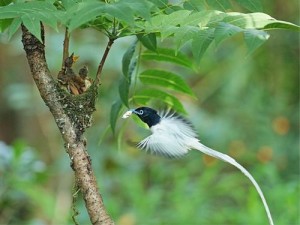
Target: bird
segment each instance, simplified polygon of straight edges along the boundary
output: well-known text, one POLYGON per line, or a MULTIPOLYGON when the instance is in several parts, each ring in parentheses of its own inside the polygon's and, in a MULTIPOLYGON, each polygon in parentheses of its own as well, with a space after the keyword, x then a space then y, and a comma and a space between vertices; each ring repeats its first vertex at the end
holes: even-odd
POLYGON ((270 225, 274 225, 271 213, 268 204, 260 187, 252 175, 240 164, 230 156, 210 148, 201 143, 195 130, 190 122, 176 113, 168 111, 160 112, 152 108, 143 106, 135 109, 130 109, 123 114, 122 118, 125 119, 134 114, 138 116, 140 120, 147 124, 152 133, 152 134, 137 144, 137 147, 141 149, 156 155, 172 158, 178 158, 183 156, 193 149, 197 150, 205 154, 231 164, 241 171, 252 183, 257 191, 263 203, 267 216, 270 225))

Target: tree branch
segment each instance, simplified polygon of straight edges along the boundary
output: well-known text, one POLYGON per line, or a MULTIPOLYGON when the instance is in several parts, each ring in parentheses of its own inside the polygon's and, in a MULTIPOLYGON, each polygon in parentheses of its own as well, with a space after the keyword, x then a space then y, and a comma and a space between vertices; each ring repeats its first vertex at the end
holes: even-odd
MULTIPOLYGON (((51 75, 46 62, 45 53, 45 46, 35 36, 30 33, 24 25, 22 25, 22 40, 24 48, 33 78, 37 86, 42 98, 50 110, 60 131, 65 144, 66 150, 71 160, 71 164, 74 171, 77 184, 83 195, 88 213, 92 224, 99 225, 109 225, 114 224, 105 209, 102 198, 98 191, 96 180, 92 168, 90 158, 86 150, 86 142, 83 134, 86 128, 90 126, 91 115, 95 108, 95 101, 97 94, 97 87, 93 86, 89 88, 90 91, 78 96, 73 96, 61 89, 51 75)), ((45 29, 42 26, 42 35, 45 29)))
POLYGON ((69 57, 69 35, 68 28, 66 27, 64 39, 63 46, 63 53, 62 66, 63 68, 66 58, 69 57))
POLYGON ((105 51, 99 64, 98 69, 96 75, 96 77, 94 81, 94 83, 97 87, 100 83, 100 79, 102 72, 103 67, 107 57, 112 45, 113 44, 115 39, 111 38, 110 38, 105 50, 105 51))

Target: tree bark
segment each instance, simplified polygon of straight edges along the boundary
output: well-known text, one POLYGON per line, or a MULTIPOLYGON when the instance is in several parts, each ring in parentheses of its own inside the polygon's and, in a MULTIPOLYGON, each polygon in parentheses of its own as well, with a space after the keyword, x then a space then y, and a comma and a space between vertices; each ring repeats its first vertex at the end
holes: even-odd
MULTIPOLYGON (((86 128, 90 127, 91 121, 91 115, 95 108, 95 101, 97 94, 98 86, 92 85, 87 92, 77 96, 74 96, 61 89, 57 83, 52 77, 48 68, 45 56, 45 46, 33 35, 22 24, 22 40, 24 48, 33 78, 36 84, 42 98, 50 110, 60 131, 65 144, 66 150, 71 160, 71 166, 75 173, 75 180, 82 193, 91 223, 97 225, 107 225, 114 224, 106 210, 101 196, 99 192, 95 176, 92 167, 90 158, 87 152, 85 139, 83 135, 86 128)), ((44 30, 42 25, 42 40, 44 40, 44 30)))

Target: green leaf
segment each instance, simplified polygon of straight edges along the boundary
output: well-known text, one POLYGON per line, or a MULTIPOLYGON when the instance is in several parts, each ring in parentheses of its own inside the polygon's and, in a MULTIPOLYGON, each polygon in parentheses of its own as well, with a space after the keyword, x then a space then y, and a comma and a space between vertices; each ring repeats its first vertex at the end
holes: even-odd
POLYGON ((113 4, 105 4, 105 12, 110 15, 119 19, 119 20, 127 22, 127 23, 132 25, 134 22, 134 16, 132 7, 131 7, 123 1, 121 2, 117 2, 113 4))
POLYGON ((122 101, 125 106, 129 107, 128 101, 129 93, 129 88, 130 84, 127 80, 126 78, 122 78, 119 84, 119 94, 122 101))
POLYGON ((2 32, 8 28, 11 24, 12 23, 12 19, 4 19, 0 20, 0 32, 2 32))
POLYGON ((199 62, 207 49, 214 39, 214 29, 210 28, 210 29, 203 30, 199 30, 196 35, 195 34, 192 43, 192 52, 196 62, 199 64, 199 62))
POLYGON ((135 15, 137 15, 150 21, 151 13, 152 3, 146 1, 130 0, 122 0, 112 3, 105 3, 98 1, 89 1, 78 3, 73 7, 69 8, 66 13, 68 19, 64 19, 67 23, 70 19, 69 28, 70 32, 76 28, 77 28, 86 23, 95 19, 100 16, 104 16, 111 19, 116 18, 122 23, 126 23, 130 25, 134 25, 134 22, 136 18, 135 15))
POLYGON ((0 8, 0 19, 13 18, 20 17, 24 15, 36 16, 37 17, 37 18, 42 17, 46 17, 50 18, 51 17, 51 15, 54 20, 53 13, 54 15, 57 10, 56 9, 51 3, 38 1, 36 1, 32 2, 18 3, 5 6, 0 8), (39 16, 36 15, 41 15, 39 16))
POLYGON ((150 11, 153 5, 154 4, 148 1, 134 0, 121 0, 120 2, 121 4, 125 4, 134 11, 134 14, 138 15, 147 20, 150 20, 151 16, 151 11, 150 11))
MULTIPOLYGON (((163 15, 159 14, 159 15, 152 17, 151 22, 147 22, 144 24, 145 32, 148 33, 160 33, 162 40, 177 33, 178 37, 184 35, 185 28, 189 32, 199 29, 207 29, 208 26, 211 27, 215 25, 218 22, 222 21, 226 15, 226 13, 220 11, 212 10, 207 10, 199 12, 192 13, 188 10, 180 10, 175 12, 168 15, 163 15)), ((185 36, 189 37, 190 35, 185 36)))
POLYGON ((111 108, 110 117, 110 125, 113 132, 114 134, 115 132, 116 123, 119 117, 120 112, 122 108, 122 103, 119 99, 118 101, 114 102, 111 108))
POLYGON ((68 9, 73 7, 75 4, 78 4, 78 1, 76 0, 61 0, 62 4, 64 8, 64 9, 68 9))
POLYGON ((223 20, 223 22, 229 23, 238 27, 246 29, 269 29, 282 28, 286 29, 299 31, 300 27, 297 25, 288 22, 277 20, 264 13, 251 13, 247 14, 237 13, 227 13, 227 15, 223 20))
POLYGON ((153 22, 159 24, 164 27, 165 26, 169 26, 171 25, 176 26, 180 25, 182 21, 188 17, 191 13, 191 11, 187 10, 179 10, 167 15, 162 14, 157 16, 157 17, 152 18, 154 19, 150 22, 153 22))
POLYGON ((154 33, 158 32, 162 33, 162 36, 165 37, 168 35, 163 33, 166 32, 168 33, 167 30, 173 27, 180 25, 180 23, 192 12, 188 10, 179 10, 181 11, 176 11, 172 13, 167 15, 163 14, 159 14, 155 16, 152 17, 150 22, 146 22, 144 26, 145 26, 145 32, 148 33, 154 33))
POLYGON ((155 85, 177 91, 194 96, 193 92, 183 79, 178 75, 174 73, 162 70, 158 70, 152 69, 144 71, 139 75, 139 77, 140 81, 146 85, 155 85))
POLYGON ((215 41, 218 46, 224 39, 231 37, 236 34, 244 30, 239 27, 235 26, 231 24, 221 22, 215 29, 214 36, 215 34, 215 41))
POLYGON ((155 33, 151 33, 147 34, 138 34, 137 37, 138 39, 143 45, 144 46, 148 49, 152 51, 156 51, 157 45, 156 37, 155 33))
POLYGON ((186 56, 180 52, 177 52, 177 55, 176 52, 172 49, 165 49, 161 48, 156 50, 158 52, 146 51, 142 54, 142 58, 145 60, 149 60, 162 61, 173 63, 178 65, 183 66, 188 68, 192 68, 193 66, 193 65, 190 59, 186 56))
MULTIPOLYGON (((10 5, 3 7, 0 8, 0 19, 5 19, 19 17, 25 12, 20 11, 22 10, 21 7, 15 7, 19 5, 15 4, 12 4, 14 5, 10 5)), ((26 5, 24 5, 25 7, 26 9, 26 5)))
POLYGON ((244 36, 245 40, 248 50, 248 55, 251 54, 267 40, 269 40, 268 39, 270 35, 264 31, 260 30, 250 29, 248 29, 244 31, 244 36))
POLYGON ((4 6, 8 5, 13 1, 11 0, 1 0, 0 2, 0 6, 4 6))
POLYGON ((170 107, 177 111, 182 113, 186 113, 183 106, 177 98, 167 93, 157 89, 142 89, 142 90, 137 92, 133 97, 134 101, 138 104, 143 105, 148 105, 146 104, 150 102, 148 101, 154 100, 154 99, 162 102, 166 104, 170 107))
POLYGON ((156 22, 157 22, 163 26, 168 25, 166 26, 172 25, 176 26, 181 24, 181 22, 191 14, 191 11, 187 10, 178 10, 180 11, 176 11, 168 15, 161 15, 156 18, 155 17, 156 22))
POLYGON ((67 24, 69 20, 69 25, 68 27, 70 32, 75 29, 79 27, 85 23, 94 19, 98 16, 103 14, 105 12, 106 6, 104 3, 91 1, 92 2, 84 2, 76 4, 75 6, 71 8, 66 11, 66 17, 65 21, 67 24))
POLYGON ((26 14, 22 16, 21 19, 23 23, 30 33, 32 33, 36 38, 42 42, 41 35, 41 25, 39 20, 34 17, 29 15, 30 14, 26 14))
POLYGON ((50 13, 52 12, 47 13, 41 12, 36 12, 34 16, 35 16, 37 20, 39 20, 44 24, 48 25, 54 29, 56 31, 58 31, 57 25, 58 19, 55 18, 55 14, 50 13))
POLYGON ((226 17, 226 13, 220 11, 214 10, 206 10, 208 11, 199 12, 199 14, 202 14, 202 20, 199 24, 200 28, 208 29, 206 28, 210 27, 213 27, 220 22, 226 17))
POLYGON ((163 8, 168 7, 168 0, 147 0, 157 6, 159 8, 163 8))
POLYGON ((220 11, 225 11, 232 8, 231 4, 229 0, 206 0, 206 3, 213 9, 222 10, 220 11))
POLYGON ((180 26, 168 25, 167 26, 163 26, 161 27, 156 31, 153 32, 160 32, 161 40, 162 41, 166 38, 173 35, 179 27, 180 26))
POLYGON ((206 9, 206 6, 205 1, 201 0, 188 0, 190 1, 185 1, 183 5, 184 9, 190 10, 193 11, 202 11, 206 9))
POLYGON ((204 10, 206 11, 196 12, 188 15, 188 17, 184 18, 180 24, 180 26, 184 26, 189 25, 200 27, 205 27, 210 24, 215 23, 222 20, 224 17, 225 13, 215 10, 204 10))
POLYGON ((289 22, 283 21, 278 21, 276 22, 275 22, 268 24, 264 26, 264 30, 279 29, 285 29, 299 32, 300 30, 300 26, 294 24, 289 22))
POLYGON ((55 7, 50 3, 49 2, 45 2, 35 1, 37 2, 33 2, 19 3, 13 4, 3 7, 0 8, 0 19, 9 18, 22 18, 22 20, 25 20, 30 27, 36 26, 37 22, 35 21, 41 21, 55 29, 57 29, 57 20, 56 15, 57 11, 55 7))
POLYGON ((181 27, 180 27, 175 31, 174 35, 174 39, 176 44, 176 48, 179 49, 185 44, 189 41, 193 39, 194 35, 199 31, 199 28, 194 26, 190 26, 189 25, 181 27))
POLYGON ((240 4, 240 5, 253 12, 259 12, 263 11, 263 6, 262 8, 261 0, 236 0, 236 2, 240 4))
POLYGON ((12 37, 16 32, 21 25, 22 22, 20 18, 15 18, 12 22, 8 29, 8 39, 11 39, 12 37))
POLYGON ((127 80, 130 85, 131 81, 131 75, 132 71, 130 71, 130 66, 132 62, 132 59, 134 55, 137 43, 136 39, 129 47, 124 54, 122 60, 122 70, 123 74, 127 80))

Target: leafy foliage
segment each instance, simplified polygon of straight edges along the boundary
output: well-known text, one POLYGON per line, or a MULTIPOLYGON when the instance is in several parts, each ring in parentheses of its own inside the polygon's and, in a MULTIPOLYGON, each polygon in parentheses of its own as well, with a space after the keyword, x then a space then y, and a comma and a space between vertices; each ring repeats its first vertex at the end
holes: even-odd
POLYGON ((125 53, 122 59, 122 71, 124 76, 129 83, 131 83, 131 76, 133 72, 134 68, 134 66, 135 62, 133 58, 135 51, 137 43, 135 40, 129 47, 125 53))
POLYGON ((21 24, 21 20, 31 33, 41 40, 40 33, 40 21, 50 26, 55 29, 57 29, 58 18, 56 17, 57 13, 57 10, 54 5, 49 2, 32 1, 32 2, 10 4, 6 6, 0 7, 0 19, 12 19, 9 29, 10 35, 9 33, 10 38, 13 34, 21 24))
MULTIPOLYGON (((110 3, 106 3, 99 1, 83 1, 79 2, 68 0, 70 1, 55 1, 54 5, 47 1, 35 1, 23 3, 15 3, 13 4, 9 1, 5 2, 7 5, 0 8, 0 19, 14 19, 9 26, 2 23, 2 29, 8 26, 10 33, 10 38, 20 24, 20 19, 35 36, 40 37, 40 30, 39 21, 57 29, 58 22, 64 25, 71 31, 84 25, 85 28, 90 27, 101 30, 109 35, 126 36, 138 34, 139 39, 146 47, 152 51, 156 49, 156 36, 159 35, 163 39, 173 36, 178 49, 191 40, 194 43, 199 42, 206 43, 208 30, 216 29, 215 37, 217 43, 232 36, 232 32, 243 32, 248 35, 248 29, 260 29, 265 30, 279 28, 294 30, 299 30, 299 27, 291 23, 277 20, 264 13, 252 13, 246 14, 226 11, 232 8, 230 1, 215 1, 207 0, 205 5, 203 1, 195 0, 174 6, 155 1, 122 0, 110 3), (232 24, 236 27, 234 30, 232 24)), ((252 39, 259 44, 248 45, 249 52, 253 52, 260 44, 261 41, 267 40, 268 35, 263 35, 259 32, 251 32, 252 36, 259 35, 252 39)), ((250 0, 248 1, 237 1, 238 3, 252 11, 261 10, 261 6, 259 1, 250 0)), ((200 52, 207 48, 207 44, 200 48, 200 52)), ((198 54, 194 53, 195 57, 199 58, 202 54, 198 54)), ((193 47, 198 46, 194 44, 193 47)))
POLYGON ((166 71, 161 70, 149 69, 151 70, 146 70, 142 72, 139 76, 141 82, 147 85, 154 84, 152 85, 157 85, 165 88, 181 92, 194 96, 193 92, 183 79, 178 75, 174 73, 166 71))
MULTIPOLYGON (((256 0, 235 1, 242 7, 254 13, 229 12, 235 9, 229 0, 218 1, 210 0, 192 0, 172 4, 167 1, 145 0, 124 0, 107 2, 94 0, 86 1, 65 0, 63 1, 37 1, 23 2, 2 1, 2 7, 0 7, 0 30, 7 30, 9 39, 15 33, 22 23, 26 26, 31 33, 41 40, 40 31, 40 21, 56 30, 58 24, 62 24, 72 31, 78 28, 92 28, 102 31, 110 38, 115 39, 126 36, 136 35, 141 44, 148 49, 139 56, 141 60, 152 60, 171 63, 194 70, 196 68, 189 58, 179 51, 183 46, 187 46, 193 55, 195 61, 197 65, 213 41, 218 45, 227 39, 242 32, 248 51, 248 55, 252 53, 270 37, 264 30, 279 29, 299 30, 299 26, 283 21, 277 20, 261 12, 262 8, 260 1, 256 0), (157 38, 164 40, 169 37, 174 41, 175 49, 157 48, 157 38)), ((146 103, 153 97, 161 100, 171 107, 183 112, 183 107, 178 99, 173 94, 167 93, 167 90, 182 92, 193 96, 192 92, 181 77, 170 71, 153 69, 144 71, 139 75, 139 79, 145 87, 149 85, 161 87, 166 89, 148 89, 141 91, 139 96, 135 96, 135 82, 132 86, 132 74, 135 69, 137 61, 135 55, 136 41, 128 49, 123 58, 122 65, 123 76, 119 84, 119 92, 121 101, 127 108, 132 103, 139 104, 146 103)), ((118 103, 112 107, 111 125, 114 130, 116 116, 122 108, 118 103)))
POLYGON ((155 99, 161 101, 167 105, 181 113, 185 113, 185 111, 183 106, 177 98, 172 95, 167 93, 167 92, 156 89, 144 88, 137 92, 133 97, 135 102, 142 105, 147 105, 150 101, 155 99))
POLYGON ((231 24, 225 23, 221 22, 223 23, 219 23, 219 24, 215 29, 214 35, 215 37, 215 41, 217 45, 221 43, 223 40, 233 36, 234 35, 240 32, 242 32, 242 29, 239 27, 231 24))
MULTIPOLYGON (((263 13, 252 13, 246 14, 226 11, 233 8, 230 1, 194 0, 172 5, 165 1, 155 1, 123 0, 107 3, 100 1, 82 1, 67 0, 63 1, 54 1, 54 5, 48 1, 36 1, 21 3, 13 3, 9 1, 2 2, 2 7, 0 8, 1 30, 7 29, 9 38, 14 34, 22 22, 40 41, 40 21, 56 29, 58 22, 68 27, 70 31, 80 27, 86 28, 90 27, 103 31, 110 37, 116 38, 136 34, 139 41, 149 50, 142 54, 142 60, 154 60, 174 63, 192 69, 193 65, 190 60, 178 51, 182 46, 189 44, 192 53, 196 62, 199 63, 203 55, 213 41, 218 45, 223 41, 238 33, 243 33, 249 54, 253 52, 270 37, 264 30, 279 28, 294 30, 299 30, 299 26, 283 21, 279 21, 263 13), (157 49, 157 36, 163 40, 169 37, 173 39, 177 50, 165 49, 157 49)), ((192 95, 192 92, 181 78, 172 72, 153 69, 142 72, 139 77, 144 86, 155 85, 192 95)), ((131 87, 131 76, 136 64, 133 58, 135 52, 136 42, 124 54, 122 65, 123 77, 120 82, 119 87, 120 99, 125 106, 129 108, 129 95, 131 87)), ((147 102, 153 97, 159 98, 170 105, 180 111, 184 111, 182 106, 176 98, 160 90, 157 94, 148 95, 149 91, 144 91, 142 96, 132 98, 137 104, 147 102)), ((261 11, 262 7, 258 0, 237 1, 237 3, 251 11, 261 11)), ((112 107, 113 115, 117 115, 122 108, 118 104, 112 107)), ((111 118, 111 123, 113 130, 115 125, 115 118, 111 118)))
POLYGON ((137 37, 138 39, 143 45, 144 46, 148 49, 152 51, 156 51, 157 46, 157 42, 156 35, 154 33, 151 33, 147 34, 144 35, 142 34, 137 34, 137 37))
MULTIPOLYGON (((207 1, 194 0, 182 3, 170 4, 165 1, 151 1, 127 0, 113 1, 109 3, 94 0, 77 2, 73 0, 67 0, 63 1, 46 1, 40 1, 20 2, 2 1, 2 6, 0 9, 0 20, 9 19, 20 19, 25 24, 29 30, 39 38, 40 29, 38 23, 42 22, 57 30, 57 23, 63 24, 68 27, 70 31, 80 27, 92 27, 108 33, 112 35, 112 28, 118 37, 136 34, 144 34, 138 36, 139 38, 146 47, 154 50, 156 45, 154 34, 160 35, 162 39, 170 36, 174 36, 178 49, 191 39, 194 40, 194 36, 198 36, 197 31, 203 31, 207 29, 214 28, 221 22, 231 24, 244 29, 273 29, 278 28, 299 30, 299 27, 291 23, 277 20, 263 13, 251 13, 247 14, 227 12, 225 11, 234 9, 229 0, 221 1, 205 0, 207 1)), ((241 6, 253 11, 261 11, 262 8, 260 2, 255 0, 237 1, 241 6)), ((15 31, 16 25, 20 22, 15 22, 11 31, 15 31)), ((9 25, 1 23, 2 29, 9 25)))
POLYGON ((143 60, 152 60, 166 62, 171 63, 188 68, 192 68, 193 67, 193 63, 187 56, 180 52, 175 53, 177 52, 176 51, 172 49, 163 48, 159 48, 158 50, 157 48, 157 52, 147 51, 143 52, 142 56, 141 56, 143 60))
MULTIPOLYGON (((145 70, 138 75, 139 80, 143 85, 140 90, 135 90, 135 81, 132 86, 132 74, 136 66, 136 62, 134 59, 134 53, 136 46, 136 41, 129 47, 123 56, 122 65, 122 69, 124 77, 121 80, 119 86, 119 93, 121 101, 127 108, 131 105, 144 105, 154 101, 157 101, 181 113, 185 113, 184 107, 174 94, 169 91, 174 91, 180 93, 184 93, 190 96, 195 97, 193 92, 181 76, 173 72, 164 70, 154 69, 145 70), (148 86, 154 86, 157 88, 148 88, 148 86)), ((176 53, 173 49, 158 49, 154 52, 149 50, 144 52, 140 55, 140 58, 146 61, 157 61, 166 63, 170 63, 176 66, 181 66, 189 69, 193 69, 193 64, 185 55, 180 52, 176 53)), ((122 107, 118 107, 114 104, 111 110, 113 118, 111 118, 111 122, 112 130, 115 131, 116 121, 115 115, 118 115, 123 108, 122 107)))

